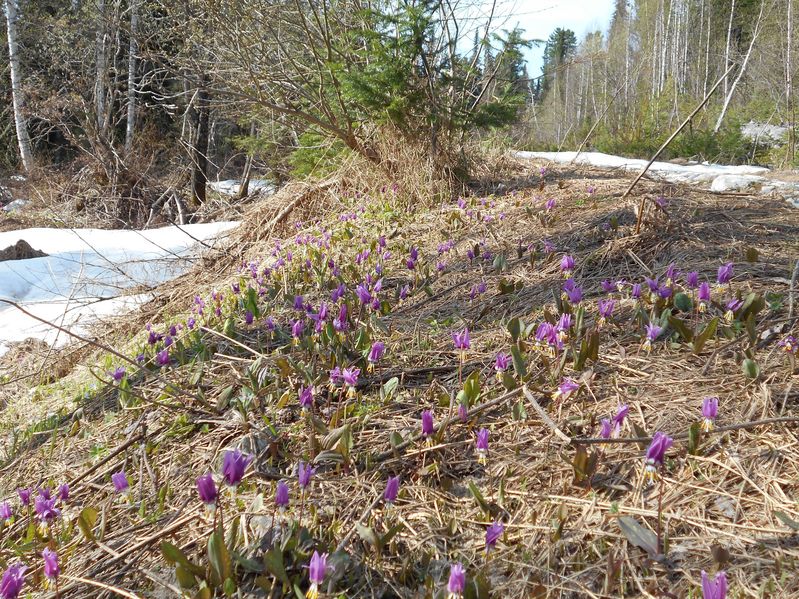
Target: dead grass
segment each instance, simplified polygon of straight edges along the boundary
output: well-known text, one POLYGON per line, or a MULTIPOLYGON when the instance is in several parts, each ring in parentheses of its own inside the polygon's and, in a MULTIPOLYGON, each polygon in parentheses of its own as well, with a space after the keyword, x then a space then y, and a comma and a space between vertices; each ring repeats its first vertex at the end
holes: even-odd
MULTIPOLYGON (((383 533, 395 521, 405 526, 378 560, 356 533, 347 543, 353 566, 337 590, 349 597, 423 597, 443 587, 450 560, 463 560, 471 576, 484 574, 495 597, 697 596, 700 569, 715 570, 713 546, 730 552, 726 567, 733 591, 741 596, 793 597, 799 594, 799 584, 791 573, 797 554, 797 532, 784 522, 799 521, 799 441, 795 424, 779 424, 719 433, 706 439, 699 456, 689 456, 682 441, 669 453, 662 495, 663 530, 668 541, 667 557, 656 562, 630 543, 617 524, 620 516, 630 516, 654 532, 660 486, 646 487, 642 479, 643 446, 633 443, 605 447, 590 485, 575 482, 574 447, 562 442, 526 402, 526 418, 512 419, 513 398, 477 415, 468 425, 452 424, 432 449, 413 442, 402 456, 376 461, 373 456, 388 450, 392 432, 409 439, 419 428, 419 411, 432 408, 439 423, 450 413, 440 403, 458 388, 457 360, 451 348, 450 332, 468 325, 473 335, 466 371, 478 370, 488 399, 502 395, 493 379, 493 356, 508 346, 507 321, 516 315, 528 322, 540 321, 561 281, 555 257, 516 258, 516 247, 539 246, 544 238, 574 255, 592 312, 604 278, 638 280, 673 263, 712 279, 722 261, 735 260, 737 287, 786 294, 799 236, 799 218, 783 201, 766 198, 715 196, 693 189, 643 181, 636 193, 670 198, 665 211, 648 211, 649 225, 638 238, 627 236, 638 198, 617 200, 629 181, 606 172, 560 169, 542 191, 525 163, 511 176, 480 181, 484 189, 496 191, 495 205, 454 227, 454 205, 406 208, 392 240, 395 257, 414 242, 433 264, 438 243, 451 238, 456 244, 444 274, 385 319, 388 360, 363 385, 363 413, 354 417, 354 459, 350 469, 322 460, 306 510, 305 524, 331 548, 359 521, 383 533), (484 239, 493 253, 505 251, 510 266, 502 273, 468 262, 465 251, 484 239), (378 508, 362 516, 392 474, 403 477, 401 499, 392 513, 378 508), (484 528, 496 518, 505 523, 507 533, 487 559, 483 551, 484 528), (525 210, 552 197, 557 200, 556 222, 545 228, 525 210), (489 465, 479 466, 473 449, 475 428, 492 431, 489 465), (394 374, 402 378, 401 391, 389 404, 377 400, 378 385, 394 374), (499 281, 522 283, 519 293, 500 295, 499 281), (472 482, 490 504, 486 513, 468 490, 472 482), (489 292, 469 300, 469 289, 484 280, 489 292), (619 235, 602 228, 614 215, 620 224, 619 235), (748 247, 758 249, 757 262, 744 261, 748 247), (589 184, 598 188, 593 201, 585 192, 589 184)), ((102 516, 101 543, 71 542, 62 550, 67 573, 150 596, 171 596, 175 581, 156 548, 162 537, 198 556, 212 527, 195 497, 194 478, 219 463, 223 449, 238 445, 258 455, 239 500, 246 537, 256 547, 272 511, 258 505, 257 494, 271 507, 274 480, 287 476, 307 448, 306 434, 294 400, 279 408, 271 396, 258 396, 247 420, 235 410, 214 410, 226 387, 240 388, 257 356, 220 336, 211 336, 214 353, 197 385, 189 368, 169 372, 168 379, 179 388, 203 393, 208 405, 180 397, 170 401, 162 381, 138 379, 136 388, 147 408, 119 409, 114 388, 105 387, 53 433, 34 434, 27 448, 2 468, 5 496, 17 486, 73 480, 72 517, 81 506, 94 506, 102 516), (146 501, 147 518, 109 494, 109 475, 123 467, 135 482, 133 498, 146 501), (124 445, 144 431, 148 441, 124 445)), ((757 352, 761 378, 749 380, 741 372, 741 346, 717 340, 696 356, 684 346, 662 346, 648 355, 641 351, 641 331, 630 322, 631 306, 624 305, 603 340, 599 360, 579 375, 584 385, 578 396, 561 403, 547 399, 555 384, 541 360, 533 361, 532 393, 567 437, 595 437, 599 422, 624 402, 632 407, 630 421, 642 431, 680 434, 697 420, 703 395, 721 397, 720 426, 779 416, 797 416, 798 385, 771 341, 757 352)), ((293 186, 251 207, 228 247, 163 292, 142 315, 125 323, 128 336, 144 321, 158 322, 186 310, 194 294, 225 287, 242 261, 264 257, 278 238, 288 239, 314 219, 332 220, 350 205, 349 182, 334 181, 326 187, 293 186), (302 200, 280 221, 282 208, 300 196, 302 200)), ((784 308, 759 315, 758 332, 787 322, 784 308)), ((252 330, 235 339, 253 349, 265 345, 264 331, 252 330)), ((76 582, 63 596, 97 597, 98 589, 76 582)), ((399 268, 384 275, 389 288, 410 278, 399 268)), ((258 368, 275 368, 277 354, 264 353, 258 368)), ((4 538, 22 535, 26 520, 21 517, 4 538)), ((24 405, 21 386, 12 407, 24 405)), ((0 557, 8 561, 11 551, 3 546, 0 557)), ((624 436, 637 435, 628 422, 624 436)), ((363 220, 378 222, 377 211, 363 220)))

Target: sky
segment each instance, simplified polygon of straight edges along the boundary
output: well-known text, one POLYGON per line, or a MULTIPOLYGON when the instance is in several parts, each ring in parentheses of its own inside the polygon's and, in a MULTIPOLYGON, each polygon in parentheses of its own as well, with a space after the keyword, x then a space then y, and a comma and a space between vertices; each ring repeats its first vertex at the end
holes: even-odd
MULTIPOLYGON (((546 40, 556 27, 574 30, 579 42, 587 32, 599 29, 606 33, 613 12, 614 0, 498 0, 496 11, 501 29, 511 29, 517 24, 525 31, 525 38, 546 40)), ((531 76, 539 76, 542 63, 544 44, 531 48, 527 53, 528 71, 531 76)))

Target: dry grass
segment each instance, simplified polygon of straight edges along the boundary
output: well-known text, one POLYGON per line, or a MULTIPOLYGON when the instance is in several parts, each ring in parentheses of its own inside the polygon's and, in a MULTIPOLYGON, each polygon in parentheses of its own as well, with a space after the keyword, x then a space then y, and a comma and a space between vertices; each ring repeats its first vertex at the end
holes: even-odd
MULTIPOLYGON (((397 521, 405 526, 379 558, 356 534, 348 540, 352 568, 336 590, 348 597, 430 597, 443 586, 450 560, 463 560, 471 577, 482 572, 496 597, 696 596, 700 569, 714 570, 713 545, 729 551, 727 570, 735 596, 796 597, 799 585, 792 573, 798 538, 783 518, 798 521, 799 448, 795 424, 783 423, 725 432, 707 437, 698 456, 689 456, 682 441, 670 452, 662 488, 663 529, 668 540, 667 558, 653 562, 619 530, 618 516, 629 515, 654 532, 660 486, 646 487, 642 479, 643 447, 635 442, 604 447, 592 485, 575 484, 574 447, 563 442, 526 401, 527 418, 512 419, 513 398, 475 416, 468 425, 453 424, 432 448, 413 442, 402 456, 376 461, 373 456, 389 449, 393 431, 408 439, 418 430, 420 410, 432 408, 439 423, 450 413, 440 402, 458 389, 458 361, 451 348, 450 331, 469 326, 473 345, 463 372, 479 371, 487 400, 502 395, 491 368, 495 354, 510 345, 505 323, 514 315, 536 323, 553 304, 551 290, 561 285, 556 258, 516 259, 516 247, 539 246, 544 237, 575 256, 592 313, 604 278, 635 280, 663 271, 670 261, 712 279, 722 261, 735 260, 737 288, 786 293, 799 235, 799 218, 782 200, 712 195, 693 189, 643 181, 637 193, 670 198, 666 211, 649 212, 650 224, 639 237, 624 236, 633 222, 636 199, 617 200, 629 180, 600 172, 559 169, 542 192, 528 165, 519 165, 512 176, 481 181, 484 189, 497 191, 490 223, 474 218, 453 226, 454 205, 419 207, 402 215, 392 243, 395 256, 417 243, 423 255, 434 257, 438 243, 451 238, 456 244, 444 274, 385 319, 388 359, 361 389, 363 412, 354 417, 353 465, 346 470, 329 461, 320 464, 303 522, 331 549, 360 521, 382 532, 397 521), (493 252, 505 250, 510 267, 503 274, 468 262, 465 251, 484 239, 493 252), (392 474, 402 476, 402 494, 395 511, 367 510, 392 474), (485 528, 494 518, 504 521, 507 533, 487 559, 482 551, 485 528), (491 451, 488 466, 478 465, 473 447, 476 427, 491 429, 491 451), (525 208, 555 197, 557 221, 545 228, 525 208), (388 404, 376 399, 380 383, 394 374, 403 378, 399 394, 388 404), (499 295, 499 280, 522 282, 518 294, 499 295), (488 515, 469 492, 471 482, 491 504, 488 515), (469 289, 484 280, 489 292, 469 300, 469 289), (620 224, 619 235, 602 229, 613 215, 620 224), (751 246, 759 250, 757 263, 742 259, 751 246), (587 198, 587 186, 597 186, 596 201, 587 198)), ((211 334, 215 352, 197 385, 189 368, 169 371, 168 380, 191 394, 201 389, 208 406, 181 394, 169 401, 162 380, 139 379, 135 387, 147 408, 119 409, 114 388, 105 387, 76 414, 64 418, 57 433, 35 434, 2 471, 6 496, 18 485, 74 479, 72 505, 97 507, 104 524, 102 543, 70 542, 62 551, 68 573, 148 596, 173 596, 175 581, 156 548, 162 537, 198 556, 212 525, 195 498, 194 478, 217 464, 226 447, 241 446, 258 456, 238 500, 246 539, 256 546, 273 512, 256 502, 260 493, 269 507, 275 480, 287 476, 307 448, 306 433, 294 400, 279 408, 269 396, 258 397, 247 421, 235 410, 213 409, 226 386, 240 387, 265 341, 265 332, 251 329, 232 341, 211 334), (148 518, 110 496, 108 476, 123 467, 135 481, 133 498, 146 501, 148 518), (99 467, 88 456, 102 459, 146 429, 147 443, 134 442, 99 467)), ((623 402, 632 406, 630 422, 643 431, 681 434, 698 419, 702 396, 721 397, 720 425, 797 414, 797 381, 770 340, 757 354, 762 375, 755 382, 741 373, 741 344, 712 341, 699 356, 676 344, 642 352, 640 329, 630 321, 632 306, 624 305, 603 337, 599 360, 581 373, 566 372, 585 383, 577 397, 558 403, 547 399, 555 384, 542 360, 532 360, 534 395, 561 432, 572 438, 595 436, 599 422, 623 402)), ((321 218, 331 222, 352 203, 347 198, 351 180, 317 188, 294 186, 253 206, 228 248, 167 289, 139 319, 158 322, 186 310, 193 295, 226 286, 243 260, 263 258, 278 238, 292 238, 297 224, 321 218), (276 221, 286 203, 303 197, 283 220, 276 221)), ((785 309, 760 313, 758 332, 786 322, 785 309)), ((98 596, 98 589, 76 582, 64 596, 98 596)), ((389 288, 409 278, 408 272, 397 269, 384 276, 389 288)), ((264 351, 259 368, 274 367, 277 356, 264 351)), ((19 537, 26 523, 21 518, 4 538, 19 537)), ((381 223, 378 209, 362 219, 364 223, 381 223)), ((8 399, 17 411, 26 399, 8 399)), ((10 548, 3 546, 0 557, 10 559, 10 548)), ((624 436, 637 435, 628 422, 624 436)))

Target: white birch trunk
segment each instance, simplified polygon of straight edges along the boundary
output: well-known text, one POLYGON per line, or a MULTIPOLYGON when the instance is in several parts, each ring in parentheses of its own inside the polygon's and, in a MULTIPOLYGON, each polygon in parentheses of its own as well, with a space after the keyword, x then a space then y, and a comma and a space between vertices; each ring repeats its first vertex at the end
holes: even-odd
POLYGON ((106 44, 106 21, 105 0, 98 0, 98 19, 95 43, 95 56, 96 62, 95 67, 96 71, 95 76, 95 87, 94 91, 95 97, 96 122, 99 133, 103 133, 105 129, 105 99, 106 87, 105 82, 107 75, 106 44))
MULTIPOLYGON (((731 0, 731 6, 726 40, 724 69, 725 73, 729 70, 730 62, 730 50, 732 26, 735 7, 735 0, 731 0)), ((723 84, 723 94, 726 98, 728 94, 728 75, 725 74, 723 84)))
POLYGON ((24 93, 22 85, 21 69, 17 36, 17 21, 19 17, 18 0, 5 0, 6 11, 9 65, 12 93, 13 114, 20 156, 25 171, 30 171, 33 166, 32 148, 24 114, 24 93))
POLYGON ((138 47, 137 40, 138 18, 138 8, 139 0, 131 0, 130 33, 128 63, 127 115, 126 122, 125 153, 129 154, 132 149, 135 126, 136 112, 136 72, 138 47))

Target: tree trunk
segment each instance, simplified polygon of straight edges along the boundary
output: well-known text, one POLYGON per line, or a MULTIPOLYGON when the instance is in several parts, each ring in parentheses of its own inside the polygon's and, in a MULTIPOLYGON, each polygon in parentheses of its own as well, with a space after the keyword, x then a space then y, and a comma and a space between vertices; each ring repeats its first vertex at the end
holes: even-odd
POLYGON ((17 22, 19 14, 18 0, 6 0, 5 4, 6 10, 10 79, 11 79, 13 112, 17 138, 20 155, 25 171, 31 171, 33 164, 31 141, 27 130, 27 126, 24 114, 24 92, 22 88, 22 81, 18 42, 17 37, 17 22))
POLYGON ((95 42, 95 87, 94 91, 95 97, 95 106, 97 130, 100 135, 104 133, 106 126, 106 111, 105 102, 107 70, 106 45, 107 43, 106 34, 107 30, 106 23, 106 4, 105 0, 98 0, 98 18, 95 42))
MULTIPOLYGON (((247 197, 249 193, 249 185, 251 177, 252 166, 254 157, 254 151, 251 151, 248 155, 246 161, 239 192, 238 199, 242 199, 247 197)), ((255 121, 252 121, 250 129, 250 137, 255 138, 257 131, 255 121)))
POLYGON ((795 148, 794 113, 792 91, 792 62, 793 12, 792 8, 793 0, 787 0, 787 34, 786 71, 786 106, 788 126, 787 165, 790 169, 794 160, 795 148))
MULTIPOLYGON (((193 171, 192 176, 192 194, 195 204, 200 205, 206 201, 206 186, 208 178, 209 122, 210 118, 209 93, 204 87, 197 90, 195 114, 195 135, 193 143, 192 154, 193 171)), ((203 76, 201 80, 203 85, 206 83, 207 77, 203 76)))
POLYGON ((135 125, 136 109, 136 71, 138 47, 137 42, 138 16, 138 8, 139 0, 131 0, 130 31, 128 63, 127 115, 126 124, 125 153, 129 154, 132 149, 135 125))
MULTIPOLYGON (((733 19, 735 7, 735 0, 731 0, 731 4, 725 50, 725 58, 724 69, 726 73, 729 69, 730 64, 730 49, 733 19)), ((728 78, 725 74, 723 85, 723 94, 725 98, 728 96, 728 78)))

